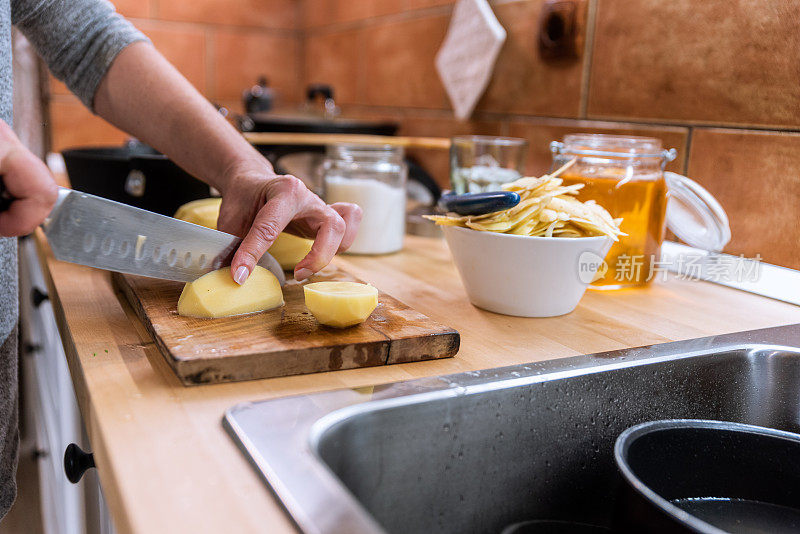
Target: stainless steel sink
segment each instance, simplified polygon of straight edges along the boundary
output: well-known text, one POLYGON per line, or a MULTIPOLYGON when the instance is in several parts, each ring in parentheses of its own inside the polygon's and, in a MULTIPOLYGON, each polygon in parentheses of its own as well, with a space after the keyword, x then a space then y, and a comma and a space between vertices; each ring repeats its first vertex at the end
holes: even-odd
POLYGON ((499 533, 506 525, 529 519, 561 519, 609 525, 618 481, 612 455, 613 441, 622 430, 641 421, 669 418, 703 418, 735 421, 800 432, 800 324, 517 366, 410 381, 372 388, 345 390, 238 405, 227 412, 224 425, 257 467, 302 531, 327 533, 414 532, 499 533))

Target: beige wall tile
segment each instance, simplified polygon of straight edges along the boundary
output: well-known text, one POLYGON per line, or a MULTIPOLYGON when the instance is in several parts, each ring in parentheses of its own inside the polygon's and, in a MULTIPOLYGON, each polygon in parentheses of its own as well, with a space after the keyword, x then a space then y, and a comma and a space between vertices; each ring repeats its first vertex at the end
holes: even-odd
POLYGON ((666 1, 658 0, 599 0, 592 67, 588 112, 590 117, 624 117, 640 119, 792 126, 800 125, 800 34, 797 30, 800 2, 793 0, 765 2, 745 2, 677 0, 666 1))
POLYGON ((360 52, 363 47, 363 37, 360 31, 345 31, 337 33, 326 33, 308 36, 305 42, 305 83, 324 83, 334 87, 336 101, 341 104, 358 103, 358 95, 360 52))
POLYGON ((372 105, 385 105, 443 109, 446 105, 446 94, 434 66, 434 56, 442 42, 447 28, 448 17, 437 16, 433 17, 381 24, 364 29, 366 83, 364 103, 372 105))
MULTIPOLYGON (((559 61, 543 60, 540 56, 538 47, 539 31, 539 19, 544 0, 505 3, 494 6, 495 13, 509 35, 497 61, 492 80, 478 106, 478 110, 506 113, 577 117, 580 109, 582 66, 580 58, 559 61)), ((585 32, 586 4, 580 0, 578 9, 581 32, 585 32)))
POLYGON ((696 129, 693 133, 687 174, 706 188, 717 198, 728 213, 733 239, 725 251, 750 257, 760 254, 765 261, 800 270, 800 207, 800 134, 790 133, 719 129, 696 129))
POLYGON ((407 7, 409 10, 427 8, 449 5, 455 4, 455 0, 407 0, 407 7))
POLYGON ((136 26, 150 38, 153 44, 200 92, 207 94, 208 90, 206 75, 206 50, 205 33, 203 28, 155 21, 140 21, 136 26))
POLYGON ((212 62, 215 75, 213 94, 215 98, 226 99, 234 99, 241 98, 242 91, 254 84, 260 75, 266 75, 271 85, 278 93, 278 97, 281 102, 296 102, 302 99, 299 72, 300 63, 299 46, 299 38, 273 34, 268 32, 219 30, 215 35, 214 53, 212 62))
POLYGON ((88 111, 76 97, 63 96, 50 103, 50 124, 52 135, 52 151, 58 152, 67 148, 71 148, 87 146, 98 146, 121 145, 128 136, 99 117, 88 111))
POLYGON ((117 11, 125 17, 147 17, 150 13, 153 4, 153 0, 114 0, 113 3, 117 11))
POLYGON ((249 26, 271 29, 294 29, 298 27, 300 8, 296 0, 158 0, 157 18, 167 20, 195 22, 213 24, 225 24, 249 26))
POLYGON ((375 17, 402 12, 405 7, 404 0, 303 0, 302 8, 304 25, 308 28, 314 28, 338 23, 358 21, 375 17))

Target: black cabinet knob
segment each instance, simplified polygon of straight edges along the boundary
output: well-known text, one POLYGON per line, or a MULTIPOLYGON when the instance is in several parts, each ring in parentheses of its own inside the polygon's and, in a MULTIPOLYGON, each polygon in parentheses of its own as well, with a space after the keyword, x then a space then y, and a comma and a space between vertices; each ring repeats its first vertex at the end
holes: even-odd
POLYGON ((74 484, 79 482, 86 470, 96 467, 92 453, 87 453, 74 443, 70 443, 66 448, 64 456, 64 469, 68 480, 74 484))
POLYGON ((49 295, 37 287, 34 287, 31 291, 31 299, 35 307, 39 307, 44 301, 49 300, 49 295))

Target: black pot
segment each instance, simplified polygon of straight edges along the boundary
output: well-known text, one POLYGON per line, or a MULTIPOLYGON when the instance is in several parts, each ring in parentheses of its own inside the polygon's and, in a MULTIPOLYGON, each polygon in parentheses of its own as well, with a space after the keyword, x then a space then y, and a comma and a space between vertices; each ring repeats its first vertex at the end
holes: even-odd
MULTIPOLYGON (((262 112, 251 112, 254 106, 247 105, 252 101, 253 90, 244 93, 244 105, 248 113, 238 121, 242 131, 267 132, 282 132, 332 134, 359 134, 392 136, 397 134, 398 124, 390 121, 382 121, 350 119, 337 116, 339 109, 334 102, 334 88, 326 84, 311 84, 306 89, 306 97, 305 110, 293 114, 262 112)), ((266 79, 260 79, 255 89, 258 94, 263 94, 266 84, 266 79)))
POLYGON ((614 530, 627 533, 691 533, 718 534, 724 532, 768 532, 774 534, 800 531, 800 435, 761 427, 728 422, 693 420, 669 420, 644 423, 628 429, 618 437, 615 447, 615 460, 624 480, 615 515, 614 530))
MULTIPOLYGON (((338 134, 383 135, 391 136, 396 135, 399 125, 392 122, 381 122, 340 118, 331 119, 312 114, 284 115, 269 113, 251 113, 246 116, 244 120, 240 121, 240 127, 243 131, 293 133, 338 134)), ((325 148, 321 146, 291 145, 256 145, 256 149, 274 164, 284 155, 302 152, 323 153, 325 148)))
POLYGON ((82 148, 62 151, 72 188, 157 213, 172 216, 180 205, 190 201, 208 197, 210 193, 208 185, 188 174, 165 156, 143 144, 132 144, 122 147, 82 148))
MULTIPOLYGON (((312 115, 285 116, 268 113, 254 113, 246 115, 250 119, 249 128, 256 132, 279 132, 329 134, 350 134, 392 136, 396 135, 399 125, 393 122, 386 122, 346 119, 341 118, 329 119, 312 115)), ((279 164, 281 157, 291 154, 300 153, 325 154, 325 146, 287 145, 256 145, 257 150, 271 162, 278 172, 286 172, 279 164)), ((431 204, 436 204, 441 194, 441 190, 435 180, 412 157, 406 157, 410 180, 416 182, 430 193, 432 200, 431 204)))
POLYGON ((264 112, 247 114, 252 123, 251 131, 258 132, 293 132, 325 134, 360 134, 393 136, 397 134, 398 124, 393 122, 370 121, 353 119, 339 118, 329 119, 313 115, 283 115, 264 112))

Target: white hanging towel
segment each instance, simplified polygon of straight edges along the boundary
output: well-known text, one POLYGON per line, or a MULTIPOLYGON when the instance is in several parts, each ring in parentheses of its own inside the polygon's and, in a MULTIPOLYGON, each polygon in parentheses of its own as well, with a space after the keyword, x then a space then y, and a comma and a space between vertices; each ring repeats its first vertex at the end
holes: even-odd
POLYGON ((487 0, 459 0, 455 6, 446 37, 436 57, 436 66, 454 109, 456 117, 463 120, 471 115, 479 99, 489 83, 497 57, 508 35, 495 16, 487 0))

